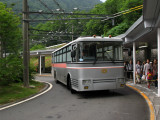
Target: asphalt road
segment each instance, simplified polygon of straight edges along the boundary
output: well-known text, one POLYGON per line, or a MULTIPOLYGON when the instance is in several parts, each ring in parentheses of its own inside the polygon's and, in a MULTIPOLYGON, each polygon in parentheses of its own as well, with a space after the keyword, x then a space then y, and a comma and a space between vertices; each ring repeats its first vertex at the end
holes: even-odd
POLYGON ((19 105, 13 107, 2 111, 0 111, 0 120, 149 120, 149 110, 148 106, 146 102, 139 94, 127 87, 124 89, 113 91, 105 91, 95 92, 83 93, 71 94, 64 85, 60 84, 55 84, 52 79, 51 77, 37 77, 36 79, 50 82, 54 85, 53 86, 52 90, 45 94, 37 98, 19 105))

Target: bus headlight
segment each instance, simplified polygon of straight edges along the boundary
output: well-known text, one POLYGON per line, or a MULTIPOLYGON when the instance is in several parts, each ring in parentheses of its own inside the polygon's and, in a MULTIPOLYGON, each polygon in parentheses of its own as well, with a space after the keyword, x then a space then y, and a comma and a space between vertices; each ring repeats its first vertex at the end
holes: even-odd
POLYGON ((118 78, 118 82, 120 83, 124 83, 124 78, 118 78))
POLYGON ((91 80, 83 80, 82 83, 84 85, 86 85, 91 84, 91 80))

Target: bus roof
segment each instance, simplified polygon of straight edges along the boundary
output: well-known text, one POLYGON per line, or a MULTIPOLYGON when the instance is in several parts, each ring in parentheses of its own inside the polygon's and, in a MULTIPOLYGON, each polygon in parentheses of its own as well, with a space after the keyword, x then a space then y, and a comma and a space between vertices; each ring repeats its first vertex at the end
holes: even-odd
POLYGON ((118 41, 116 42, 120 42, 124 41, 120 38, 114 37, 108 38, 110 37, 101 37, 98 36, 94 37, 80 37, 73 41, 72 41, 64 46, 60 48, 59 48, 56 50, 51 53, 53 53, 61 49, 62 48, 63 48, 73 43, 80 42, 84 41, 82 42, 87 41, 88 43, 88 41, 92 42, 90 41, 95 42, 93 41, 97 42, 98 41, 105 42, 109 41, 107 42, 113 42, 111 41, 115 42, 118 41))
POLYGON ((115 37, 110 37, 112 38, 106 37, 102 37, 96 36, 98 37, 80 37, 75 40, 75 41, 79 42, 77 41, 124 41, 122 39, 115 37))

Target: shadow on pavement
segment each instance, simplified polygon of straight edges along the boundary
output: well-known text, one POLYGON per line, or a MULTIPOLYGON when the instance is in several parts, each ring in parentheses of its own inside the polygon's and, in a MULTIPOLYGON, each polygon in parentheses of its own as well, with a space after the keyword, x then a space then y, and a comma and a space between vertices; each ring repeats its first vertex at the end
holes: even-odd
POLYGON ((77 92, 76 94, 80 95, 79 96, 78 100, 79 99, 88 99, 98 98, 102 98, 106 97, 104 98, 109 97, 124 96, 125 94, 120 93, 115 90, 102 90, 100 91, 96 91, 82 92, 77 92))
MULTIPOLYGON (((77 96, 79 100, 80 99, 88 99, 99 98, 114 97, 124 96, 128 95, 128 92, 127 91, 131 90, 127 87, 123 89, 111 90, 106 90, 94 91, 80 92, 75 92, 73 95, 77 96)), ((67 86, 62 83, 59 82, 57 85, 59 85, 68 91, 67 93, 71 91, 67 89, 67 86)), ((54 84, 57 84, 55 82, 54 80, 54 84)))

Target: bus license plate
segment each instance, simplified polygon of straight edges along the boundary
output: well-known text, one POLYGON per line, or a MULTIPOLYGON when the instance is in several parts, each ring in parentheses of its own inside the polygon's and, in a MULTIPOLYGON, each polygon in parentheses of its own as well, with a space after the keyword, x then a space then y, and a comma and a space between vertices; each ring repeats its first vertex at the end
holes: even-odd
POLYGON ((120 84, 120 87, 124 87, 124 84, 120 84))
POLYGON ((88 89, 88 86, 84 86, 84 89, 88 89))

